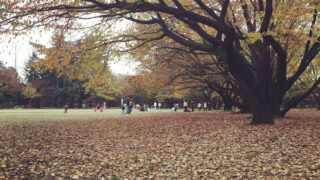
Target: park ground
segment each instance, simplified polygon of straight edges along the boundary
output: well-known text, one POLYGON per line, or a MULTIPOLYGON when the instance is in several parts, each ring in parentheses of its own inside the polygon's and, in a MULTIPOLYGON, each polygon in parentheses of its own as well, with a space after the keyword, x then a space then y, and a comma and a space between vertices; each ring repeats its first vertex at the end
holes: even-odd
POLYGON ((109 110, 100 113, 89 110, 70 110, 66 115, 61 108, 54 110, 0 110, 0 179, 320 179, 320 111, 309 109, 295 109, 289 112, 285 119, 276 119, 275 125, 250 125, 250 115, 221 112, 174 113, 169 110, 146 112, 140 112, 134 111, 132 115, 123 115, 120 109, 109 110))

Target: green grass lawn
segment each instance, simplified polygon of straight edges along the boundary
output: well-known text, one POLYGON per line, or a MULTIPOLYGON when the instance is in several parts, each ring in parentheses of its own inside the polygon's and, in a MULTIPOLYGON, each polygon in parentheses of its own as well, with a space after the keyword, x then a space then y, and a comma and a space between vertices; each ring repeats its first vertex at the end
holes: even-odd
MULTIPOLYGON (((94 109, 68 109, 68 113, 64 113, 64 109, 10 109, 6 109, 0 110, 0 122, 17 121, 27 121, 34 120, 32 121, 47 120, 74 120, 97 119, 102 119, 115 117, 119 117, 128 116, 128 115, 124 115, 121 109, 107 109, 102 112, 94 112, 94 109)), ((134 109, 129 116, 141 116, 168 113, 173 113, 170 109, 152 110, 145 112, 141 112, 134 109)))

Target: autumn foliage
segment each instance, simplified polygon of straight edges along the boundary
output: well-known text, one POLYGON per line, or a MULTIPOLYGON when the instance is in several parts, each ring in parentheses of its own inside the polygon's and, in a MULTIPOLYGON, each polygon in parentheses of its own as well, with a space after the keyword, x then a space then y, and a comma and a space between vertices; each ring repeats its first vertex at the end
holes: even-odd
POLYGON ((276 119, 274 126, 264 125, 250 126, 249 115, 245 114, 214 113, 170 114, 147 116, 124 116, 99 120, 38 121, 0 121, 0 178, 9 179, 125 179, 149 178, 154 179, 160 178, 179 179, 259 179, 318 179, 320 175, 320 140, 320 112, 313 110, 296 110, 290 111, 286 119, 276 119))
POLYGON ((0 107, 6 107, 8 104, 8 102, 16 104, 17 102, 18 97, 21 92, 23 85, 20 81, 18 74, 14 68, 10 68, 2 67, 4 68, 0 68, 0 107))

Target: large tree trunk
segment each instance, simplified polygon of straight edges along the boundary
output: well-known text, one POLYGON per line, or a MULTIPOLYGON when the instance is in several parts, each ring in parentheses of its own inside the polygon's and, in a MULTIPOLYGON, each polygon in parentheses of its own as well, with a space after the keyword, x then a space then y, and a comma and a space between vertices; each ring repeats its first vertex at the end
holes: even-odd
POLYGON ((260 81, 260 87, 262 88, 257 88, 254 93, 253 92, 250 96, 248 93, 248 97, 250 98, 249 104, 251 108, 252 112, 253 115, 251 124, 274 124, 274 118, 276 114, 277 110, 278 106, 279 108, 279 102, 277 97, 277 93, 276 93, 274 88, 271 84, 267 85, 267 81, 264 85, 263 81, 260 81))
POLYGON ((244 106, 239 107, 240 111, 240 113, 251 113, 251 111, 247 104, 242 105, 244 106))
POLYGON ((317 109, 320 110, 320 96, 319 95, 315 95, 314 97, 317 104, 317 109))
POLYGON ((254 44, 248 45, 252 53, 251 63, 248 65, 246 57, 239 53, 237 43, 233 43, 232 38, 227 37, 225 41, 226 49, 227 64, 230 72, 233 76, 238 84, 241 92, 245 93, 245 97, 248 104, 252 113, 252 120, 251 124, 274 124, 274 119, 276 107, 278 107, 278 92, 279 88, 272 82, 272 67, 271 62, 270 52, 266 45, 262 40, 257 40, 254 44))
POLYGON ((257 103, 253 108, 252 110, 253 114, 252 120, 251 124, 274 124, 274 104, 270 103, 267 104, 263 103, 257 103))
POLYGON ((232 111, 232 106, 233 105, 226 103, 224 105, 224 110, 228 111, 232 111))
POLYGON ((227 97, 221 96, 224 106, 224 110, 231 111, 232 109, 233 104, 229 98, 227 97))

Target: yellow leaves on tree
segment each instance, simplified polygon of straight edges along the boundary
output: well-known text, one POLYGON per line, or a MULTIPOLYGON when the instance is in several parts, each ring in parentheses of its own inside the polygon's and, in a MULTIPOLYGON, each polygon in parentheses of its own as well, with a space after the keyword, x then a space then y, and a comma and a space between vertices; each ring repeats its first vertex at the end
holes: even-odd
POLYGON ((109 58, 108 53, 106 46, 101 46, 97 43, 100 36, 89 36, 83 40, 73 41, 66 41, 63 35, 57 34, 52 37, 52 47, 48 48, 43 45, 37 44, 33 44, 38 50, 40 54, 44 55, 44 58, 40 58, 39 62, 35 66, 39 68, 43 71, 49 70, 53 70, 57 72, 59 76, 64 76, 71 80, 73 79, 77 79, 84 82, 84 86, 87 93, 94 93, 98 96, 107 99, 114 98, 111 95, 115 88, 113 86, 111 82, 113 77, 108 65, 109 58))
POLYGON ((31 83, 28 83, 22 92, 22 93, 25 97, 29 99, 29 107, 31 107, 31 103, 32 99, 33 99, 39 96, 35 87, 33 87, 31 83))
POLYGON ((38 96, 36 88, 32 87, 32 84, 30 83, 28 83, 24 89, 22 93, 26 98, 31 99, 32 99, 38 96))

